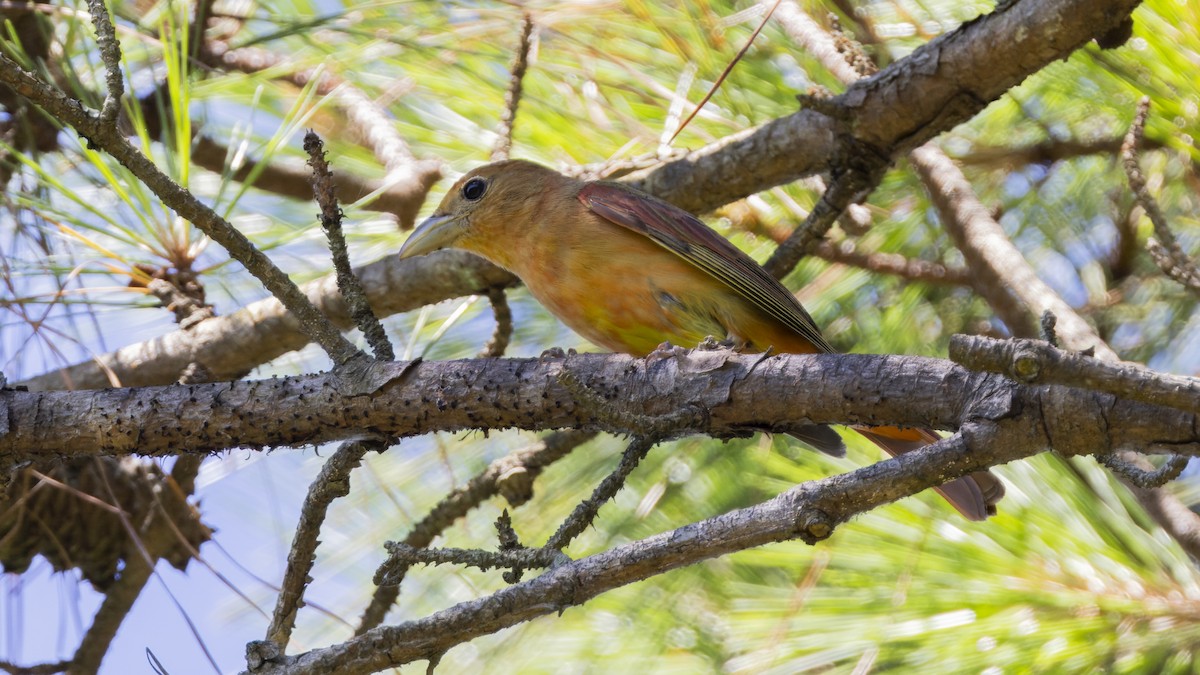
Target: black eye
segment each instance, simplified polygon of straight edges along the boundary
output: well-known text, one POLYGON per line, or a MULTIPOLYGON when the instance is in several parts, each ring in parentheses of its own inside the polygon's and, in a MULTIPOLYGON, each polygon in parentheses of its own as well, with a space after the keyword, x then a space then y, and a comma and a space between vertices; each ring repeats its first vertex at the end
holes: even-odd
POLYGON ((484 195, 487 187, 487 183, 485 179, 477 177, 466 182, 462 188, 462 196, 469 201, 476 201, 484 195))

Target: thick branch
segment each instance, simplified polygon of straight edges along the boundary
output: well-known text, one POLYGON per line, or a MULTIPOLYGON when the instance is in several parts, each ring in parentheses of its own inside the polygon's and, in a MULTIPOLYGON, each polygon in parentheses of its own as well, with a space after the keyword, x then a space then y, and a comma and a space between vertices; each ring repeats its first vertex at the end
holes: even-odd
POLYGON ((858 81, 835 100, 847 109, 847 125, 807 109, 733 136, 682 158, 630 176, 636 186, 694 212, 704 212, 753 193, 824 170, 841 145, 839 134, 852 133, 855 139, 893 157, 912 149, 973 116, 1016 84, 1055 60, 1063 59, 1095 37, 1121 24, 1138 4, 1138 0, 1017 0, 941 36, 871 77, 858 81))
POLYGON ((444 431, 514 427, 528 429, 573 428, 627 433, 620 419, 665 416, 686 408, 705 412, 691 430, 726 437, 755 429, 785 432, 810 423, 930 425, 936 428, 957 428, 975 416, 1018 417, 1041 434, 1040 447, 1052 446, 1066 454, 1106 452, 1116 448, 1189 444, 1198 441, 1194 415, 1073 388, 1051 386, 1025 387, 996 375, 973 373, 942 360, 913 357, 853 355, 745 355, 721 350, 691 352, 685 356, 644 360, 621 355, 581 355, 562 360, 517 359, 381 364, 371 376, 383 385, 351 394, 335 373, 258 381, 73 392, 2 392, 8 411, 9 433, 0 438, 0 451, 13 459, 99 454, 207 453, 235 447, 290 446, 347 439, 365 430, 394 437, 444 431), (612 404, 609 410, 578 404, 571 388, 581 385, 612 404))
MULTIPOLYGON (((35 391, 66 388, 91 389, 120 385, 140 386, 173 383, 190 363, 203 363, 218 380, 240 378, 255 367, 310 342, 293 316, 289 315, 276 298, 267 298, 226 316, 210 318, 186 331, 180 330, 100 356, 95 359, 19 382, 35 391)), ((355 270, 377 317, 391 315, 466 294, 486 294, 490 288, 516 285, 516 277, 478 258, 462 252, 442 252, 433 255, 402 261, 390 256, 355 270)), ((346 330, 354 326, 348 307, 338 291, 334 277, 330 276, 301 287, 308 299, 338 327, 346 330)))

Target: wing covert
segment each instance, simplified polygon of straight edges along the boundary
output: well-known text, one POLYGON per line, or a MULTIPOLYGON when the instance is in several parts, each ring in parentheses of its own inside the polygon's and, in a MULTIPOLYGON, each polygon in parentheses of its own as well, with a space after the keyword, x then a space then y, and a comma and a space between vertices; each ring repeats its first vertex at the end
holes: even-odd
POLYGON ((578 199, 593 212, 616 224, 644 235, 720 281, 760 309, 800 335, 822 352, 833 351, 808 313, 794 296, 750 257, 691 214, 668 203, 613 183, 597 182, 585 185, 579 192, 578 199))

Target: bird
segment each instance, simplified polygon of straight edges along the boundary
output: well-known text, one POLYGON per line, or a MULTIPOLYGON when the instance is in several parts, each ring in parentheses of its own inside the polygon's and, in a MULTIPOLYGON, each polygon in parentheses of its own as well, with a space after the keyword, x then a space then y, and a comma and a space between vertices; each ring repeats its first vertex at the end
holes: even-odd
MULTIPOLYGON (((452 186, 434 212, 411 233, 397 254, 402 259, 451 248, 473 252, 519 277, 535 299, 570 328, 600 348, 642 357, 656 352, 662 344, 697 345, 711 336, 742 352, 831 353, 835 351, 796 297, 750 257, 689 212, 620 182, 579 180, 530 161, 516 159, 490 163, 469 171, 452 186)), ((934 488, 967 519, 979 522, 996 513, 995 504, 1004 494, 1003 483, 991 472, 979 471, 934 488)), ((894 456, 924 447, 941 438, 932 429, 854 426, 854 430, 894 456)), ((821 424, 793 433, 818 449, 834 455, 845 453, 840 436, 821 424)))

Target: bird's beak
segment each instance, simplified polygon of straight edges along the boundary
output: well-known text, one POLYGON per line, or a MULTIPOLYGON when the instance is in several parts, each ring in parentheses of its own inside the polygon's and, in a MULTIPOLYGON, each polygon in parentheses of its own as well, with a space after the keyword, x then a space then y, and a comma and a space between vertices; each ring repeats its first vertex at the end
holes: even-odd
POLYGON ((397 255, 401 259, 423 255, 452 246, 463 232, 465 223, 463 218, 451 215, 441 215, 428 218, 417 227, 404 243, 397 255))

